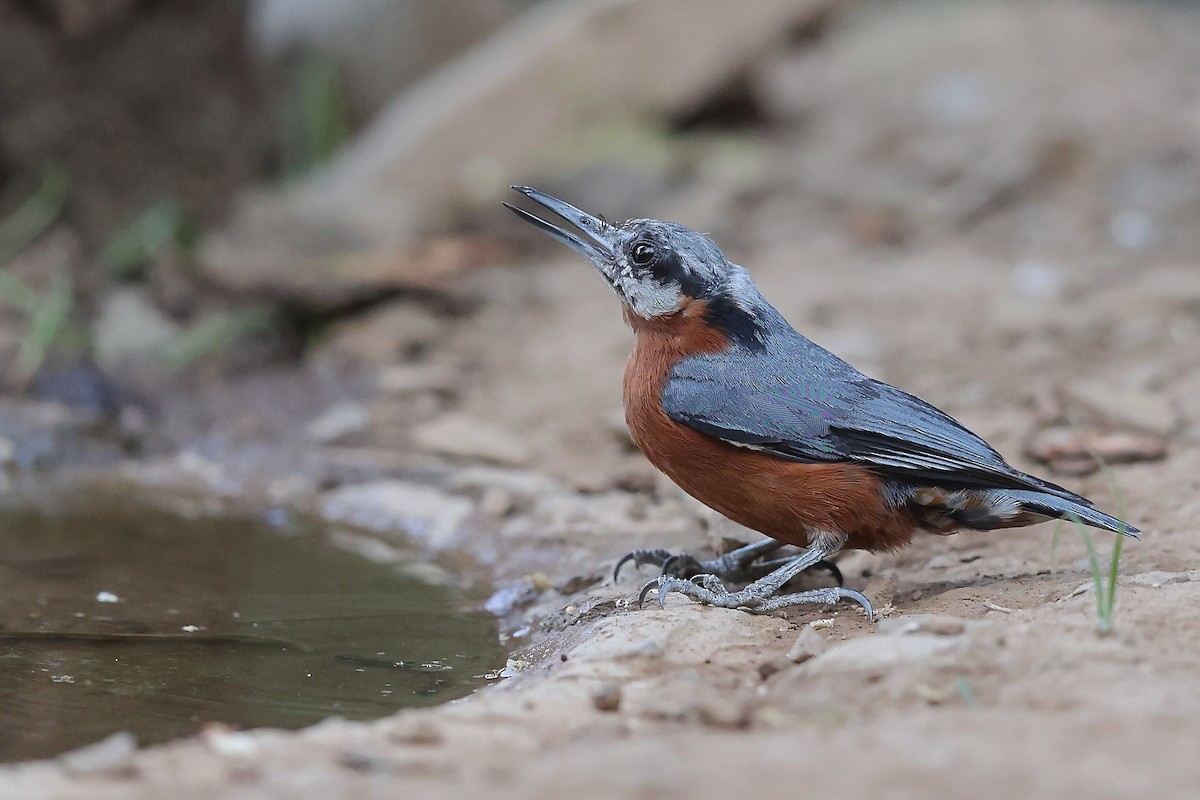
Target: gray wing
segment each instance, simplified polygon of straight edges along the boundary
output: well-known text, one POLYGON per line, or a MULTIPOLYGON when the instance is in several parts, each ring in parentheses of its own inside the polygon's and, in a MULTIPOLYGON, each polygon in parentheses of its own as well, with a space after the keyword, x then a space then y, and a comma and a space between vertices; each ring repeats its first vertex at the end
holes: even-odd
POLYGON ((1008 465, 994 449, 940 410, 896 388, 871 379, 797 334, 783 353, 735 350, 718 356, 701 356, 684 359, 671 371, 661 401, 667 416, 716 438, 786 459, 811 462, 860 462, 892 476, 957 487, 972 486, 1029 489, 1076 497, 1073 493, 1023 473, 1008 465))

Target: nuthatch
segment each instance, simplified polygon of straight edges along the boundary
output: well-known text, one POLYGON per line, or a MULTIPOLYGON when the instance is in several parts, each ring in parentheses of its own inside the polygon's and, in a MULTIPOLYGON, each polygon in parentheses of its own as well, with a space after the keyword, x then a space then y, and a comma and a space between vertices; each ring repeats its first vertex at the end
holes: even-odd
POLYGON ((678 592, 710 605, 764 612, 798 604, 825 604, 848 598, 873 611, 866 596, 841 586, 782 595, 777 592, 795 576, 845 548, 890 552, 908 543, 918 529, 946 535, 960 528, 987 530, 1065 519, 1138 538, 1138 529, 1098 510, 1085 497, 1011 467, 993 448, 942 411, 908 393, 872 379, 798 333, 760 293, 744 268, 729 262, 711 239, 676 223, 641 218, 614 225, 530 187, 511 187, 571 224, 573 232, 506 203, 522 219, 589 258, 623 303, 625 319, 637 336, 624 376, 624 412, 633 440, 651 463, 695 498, 730 519, 770 537, 706 563, 656 550, 635 551, 620 562, 659 563, 665 572, 642 590, 657 588, 660 605, 668 592, 678 592), (766 564, 771 571, 737 591, 726 589, 723 580, 746 579, 766 564), (805 548, 798 556, 767 561, 785 543, 805 548), (684 566, 699 574, 682 578, 684 566))

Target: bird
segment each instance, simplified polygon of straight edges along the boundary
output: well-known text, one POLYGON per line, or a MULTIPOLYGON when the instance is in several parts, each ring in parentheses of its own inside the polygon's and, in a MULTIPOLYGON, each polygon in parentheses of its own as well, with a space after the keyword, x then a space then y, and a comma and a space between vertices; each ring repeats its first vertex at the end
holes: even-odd
POLYGON ((793 606, 854 601, 873 619, 874 607, 861 592, 840 585, 791 593, 781 591, 794 577, 848 548, 887 553, 907 545, 919 530, 945 535, 961 529, 994 530, 1063 519, 1140 539, 1140 530, 1099 510, 1085 497, 1012 467, 994 448, 947 414, 915 396, 866 375, 796 331, 761 294, 746 269, 729 261, 710 237, 674 222, 639 218, 613 224, 532 187, 511 186, 539 207, 539 215, 504 202, 519 218, 586 257, 621 301, 625 321, 634 332, 634 344, 624 372, 623 404, 630 436, 647 459, 685 492, 727 518, 767 537, 707 562, 653 547, 632 552, 617 563, 656 564, 664 572, 641 589, 639 604, 656 588, 659 605, 674 592, 708 605, 764 613, 793 606), (799 554, 773 558, 786 544, 801 548, 799 554), (734 581, 748 581, 740 590, 726 587, 734 581))

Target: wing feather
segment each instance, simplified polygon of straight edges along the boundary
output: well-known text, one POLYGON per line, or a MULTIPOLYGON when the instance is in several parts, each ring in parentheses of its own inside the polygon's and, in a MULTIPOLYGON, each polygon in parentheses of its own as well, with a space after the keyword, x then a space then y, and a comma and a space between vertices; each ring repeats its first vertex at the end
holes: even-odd
POLYGON ((851 461, 867 464, 886 474, 940 485, 995 487, 1036 490, 1078 500, 1080 496, 1012 468, 992 447, 939 409, 892 386, 870 379, 796 333, 794 341, 753 353, 735 349, 722 355, 685 358, 672 370, 663 393, 662 406, 669 417, 706 434, 738 445, 749 445, 780 458, 810 462, 851 461))

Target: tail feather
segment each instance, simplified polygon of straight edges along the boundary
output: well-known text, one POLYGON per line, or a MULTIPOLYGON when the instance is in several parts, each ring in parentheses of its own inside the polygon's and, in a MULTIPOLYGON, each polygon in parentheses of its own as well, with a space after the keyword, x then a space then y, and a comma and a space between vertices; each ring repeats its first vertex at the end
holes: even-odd
POLYGON ((1019 502, 1023 510, 1048 517, 1081 522, 1087 525, 1140 539, 1139 529, 1093 507, 1089 501, 1076 495, 1073 499, 1037 492, 1011 491, 1005 493, 1019 502))

